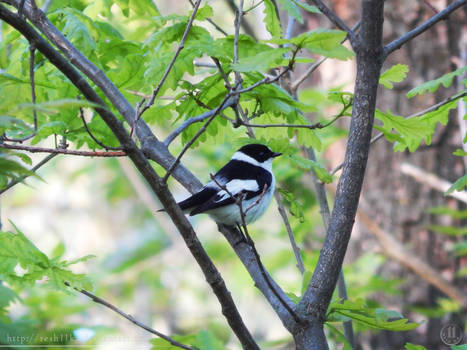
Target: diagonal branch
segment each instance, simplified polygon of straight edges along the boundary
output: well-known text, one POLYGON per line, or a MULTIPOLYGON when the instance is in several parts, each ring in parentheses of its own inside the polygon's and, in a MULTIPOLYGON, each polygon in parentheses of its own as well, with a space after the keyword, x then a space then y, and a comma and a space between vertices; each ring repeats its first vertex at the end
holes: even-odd
POLYGON ((344 31, 347 32, 348 35, 353 46, 357 42, 357 38, 353 30, 346 25, 338 15, 329 8, 320 0, 307 0, 308 3, 313 3, 335 26, 344 31))
POLYGON ((143 153, 136 145, 121 123, 111 111, 105 105, 98 95, 80 74, 29 25, 17 15, 8 10, 0 4, 0 18, 12 26, 28 39, 34 43, 37 49, 69 79, 81 92, 88 100, 102 106, 96 110, 118 139, 133 162, 150 186, 152 190, 158 197, 185 241, 188 248, 200 267, 207 281, 218 299, 228 323, 237 336, 244 348, 253 349, 259 349, 243 321, 221 275, 207 254, 197 237, 192 227, 169 191, 166 184, 162 180, 148 161, 143 153))
POLYGON ((167 171, 167 172, 163 178, 163 180, 165 183, 172 173, 172 172, 178 165, 181 159, 186 152, 193 144, 198 138, 200 136, 204 133, 209 125, 215 118, 219 113, 223 107, 231 97, 231 93, 228 93, 224 98, 220 105, 217 107, 209 118, 200 129, 190 140, 190 141, 185 144, 184 147, 172 164, 167 171))
POLYGON ((214 109, 208 111, 197 116, 188 119, 179 126, 172 132, 171 132, 163 142, 167 146, 186 129, 191 125, 195 123, 203 121, 207 119, 229 107, 233 106, 235 103, 235 99, 228 99, 220 108, 218 107, 214 109))
MULTIPOLYGON (((86 290, 74 288, 77 291, 91 299, 94 302, 104 306, 109 309, 115 312, 139 327, 167 341, 172 345, 183 349, 190 350, 195 350, 194 348, 183 344, 164 334, 154 329, 139 321, 129 314, 126 313, 120 309, 116 306, 86 290)), ((72 286, 67 282, 63 283, 70 288, 72 286)))
POLYGON ((439 12, 428 20, 416 28, 388 44, 384 48, 384 55, 385 57, 394 51, 398 49, 403 45, 414 38, 422 33, 434 25, 441 20, 448 19, 449 14, 462 6, 467 5, 467 0, 457 0, 453 2, 443 10, 439 12))

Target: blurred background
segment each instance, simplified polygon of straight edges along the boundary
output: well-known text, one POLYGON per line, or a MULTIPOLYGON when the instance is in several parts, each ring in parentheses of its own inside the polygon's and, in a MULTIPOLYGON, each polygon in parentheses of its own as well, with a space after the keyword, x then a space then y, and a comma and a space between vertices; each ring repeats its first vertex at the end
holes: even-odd
MULTIPOLYGON (((49 256, 60 256, 70 260, 90 254, 96 257, 71 267, 74 272, 87 274, 93 281, 96 293, 139 320, 166 334, 188 334, 203 331, 225 341, 228 349, 240 349, 226 324, 217 301, 177 231, 165 213, 155 213, 161 206, 128 159, 110 159, 58 156, 38 171, 43 181, 33 178, 12 188, 0 197, 2 231, 13 230, 10 220, 41 250, 49 256)), ((405 342, 423 344, 429 349, 448 349, 440 340, 441 327, 452 323, 465 325, 466 313, 455 300, 427 281, 434 274, 442 277, 447 289, 466 294, 467 254, 466 244, 467 210, 465 201, 446 196, 425 182, 430 173, 451 183, 466 173, 467 160, 451 154, 462 145, 466 124, 461 111, 452 111, 447 126, 439 126, 430 146, 422 146, 414 153, 393 151, 393 145, 382 138, 372 146, 361 202, 361 215, 357 217, 345 263, 344 270, 350 297, 399 312, 412 321, 423 323, 411 332, 378 332, 356 326, 358 344, 360 349, 403 349, 405 342), (411 266, 420 261, 431 267, 427 275, 418 274, 411 266), (422 173, 418 176, 411 171, 414 167, 422 173)), ((153 336, 80 294, 49 290, 39 284, 20 292, 22 303, 17 302, 8 309, 16 328, 23 327, 33 335, 73 334, 74 339, 98 349, 148 349, 153 336)), ((391 55, 383 70, 397 63, 408 64, 408 78, 391 90, 380 88, 377 107, 404 116, 420 111, 452 95, 462 87, 457 82, 435 93, 407 100, 404 95, 415 86, 465 65, 467 54, 467 10, 465 7, 391 55)), ((247 325, 265 349, 292 349, 292 340, 261 295, 212 220, 201 214, 190 219, 200 239, 223 276, 247 325)), ((323 226, 311 184, 311 177, 278 157, 273 168, 280 187, 294 193, 305 220, 289 215, 296 238, 303 251, 306 265, 310 270, 316 261, 324 234, 323 226)), ((266 267, 286 292, 301 295, 302 278, 297 268, 284 226, 274 201, 263 218, 250 226, 250 232, 266 267)), ((384 42, 388 42, 415 27, 446 6, 449 1, 392 1, 385 3, 384 42)), ((239 144, 234 139, 245 137, 243 130, 233 130, 188 152, 183 162, 204 181, 228 160, 239 144)), ((355 61, 327 60, 303 84, 299 93, 302 101, 313 103, 330 88, 339 87, 351 93, 355 76, 355 61)), ((319 132, 325 148, 319 159, 330 172, 343 161, 349 120, 345 118, 336 125, 319 132)), ((214 8, 214 21, 232 35, 234 15, 229 1, 207 1, 214 8)), ((248 25, 241 30, 261 39, 267 39, 267 33, 262 26, 263 4, 244 17, 248 25)), ((345 22, 352 25, 358 21, 359 9, 353 1, 337 0, 329 2, 345 22)), ((322 15, 303 13, 305 21, 295 25, 295 34, 320 27, 330 28, 328 21, 322 15)), ((155 1, 162 14, 186 14, 191 7, 188 1, 155 1)), ((309 118, 313 120, 336 113, 336 106, 323 102, 309 118)), ((182 199, 189 194, 172 180, 171 185, 177 199, 182 199)), ((154 127, 158 136, 167 135, 171 128, 159 125, 154 127)), ((305 69, 299 66, 292 75, 292 80, 302 74, 305 69)), ((336 180, 327 187, 331 202, 336 180)), ((0 331, 2 338, 13 331, 4 326, 0 331)), ((175 155, 182 149, 178 141, 171 149, 175 155)), ((287 25, 287 12, 280 11, 281 20, 287 25)), ((34 163, 42 159, 42 155, 32 155, 34 163)), ((245 7, 254 6, 254 1, 246 0, 245 7)))

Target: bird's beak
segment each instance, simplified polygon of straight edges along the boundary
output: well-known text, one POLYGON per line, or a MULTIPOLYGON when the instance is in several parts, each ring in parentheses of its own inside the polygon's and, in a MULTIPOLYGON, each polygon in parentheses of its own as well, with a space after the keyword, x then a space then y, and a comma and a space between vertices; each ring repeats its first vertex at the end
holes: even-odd
POLYGON ((283 154, 282 153, 276 152, 274 152, 273 155, 274 158, 279 156, 283 154))

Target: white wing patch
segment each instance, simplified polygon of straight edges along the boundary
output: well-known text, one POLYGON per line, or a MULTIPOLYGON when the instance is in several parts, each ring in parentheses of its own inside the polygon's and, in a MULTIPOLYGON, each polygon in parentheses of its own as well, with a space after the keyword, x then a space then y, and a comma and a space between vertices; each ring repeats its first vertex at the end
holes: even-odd
POLYGON ((230 197, 230 194, 235 195, 234 196, 242 191, 250 191, 255 192, 259 190, 259 186, 256 180, 243 180, 235 179, 225 184, 225 186, 229 193, 223 190, 219 191, 218 196, 220 197, 215 201, 218 202, 224 200, 230 197))

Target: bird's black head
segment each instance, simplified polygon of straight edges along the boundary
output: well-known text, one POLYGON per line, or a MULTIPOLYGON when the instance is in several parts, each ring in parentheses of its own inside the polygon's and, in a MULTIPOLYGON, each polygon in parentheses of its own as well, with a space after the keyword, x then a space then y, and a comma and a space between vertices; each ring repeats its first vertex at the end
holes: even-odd
POLYGON ((240 148, 238 151, 241 152, 250 157, 261 163, 281 155, 281 153, 274 152, 270 150, 267 146, 260 144, 249 144, 240 148))

